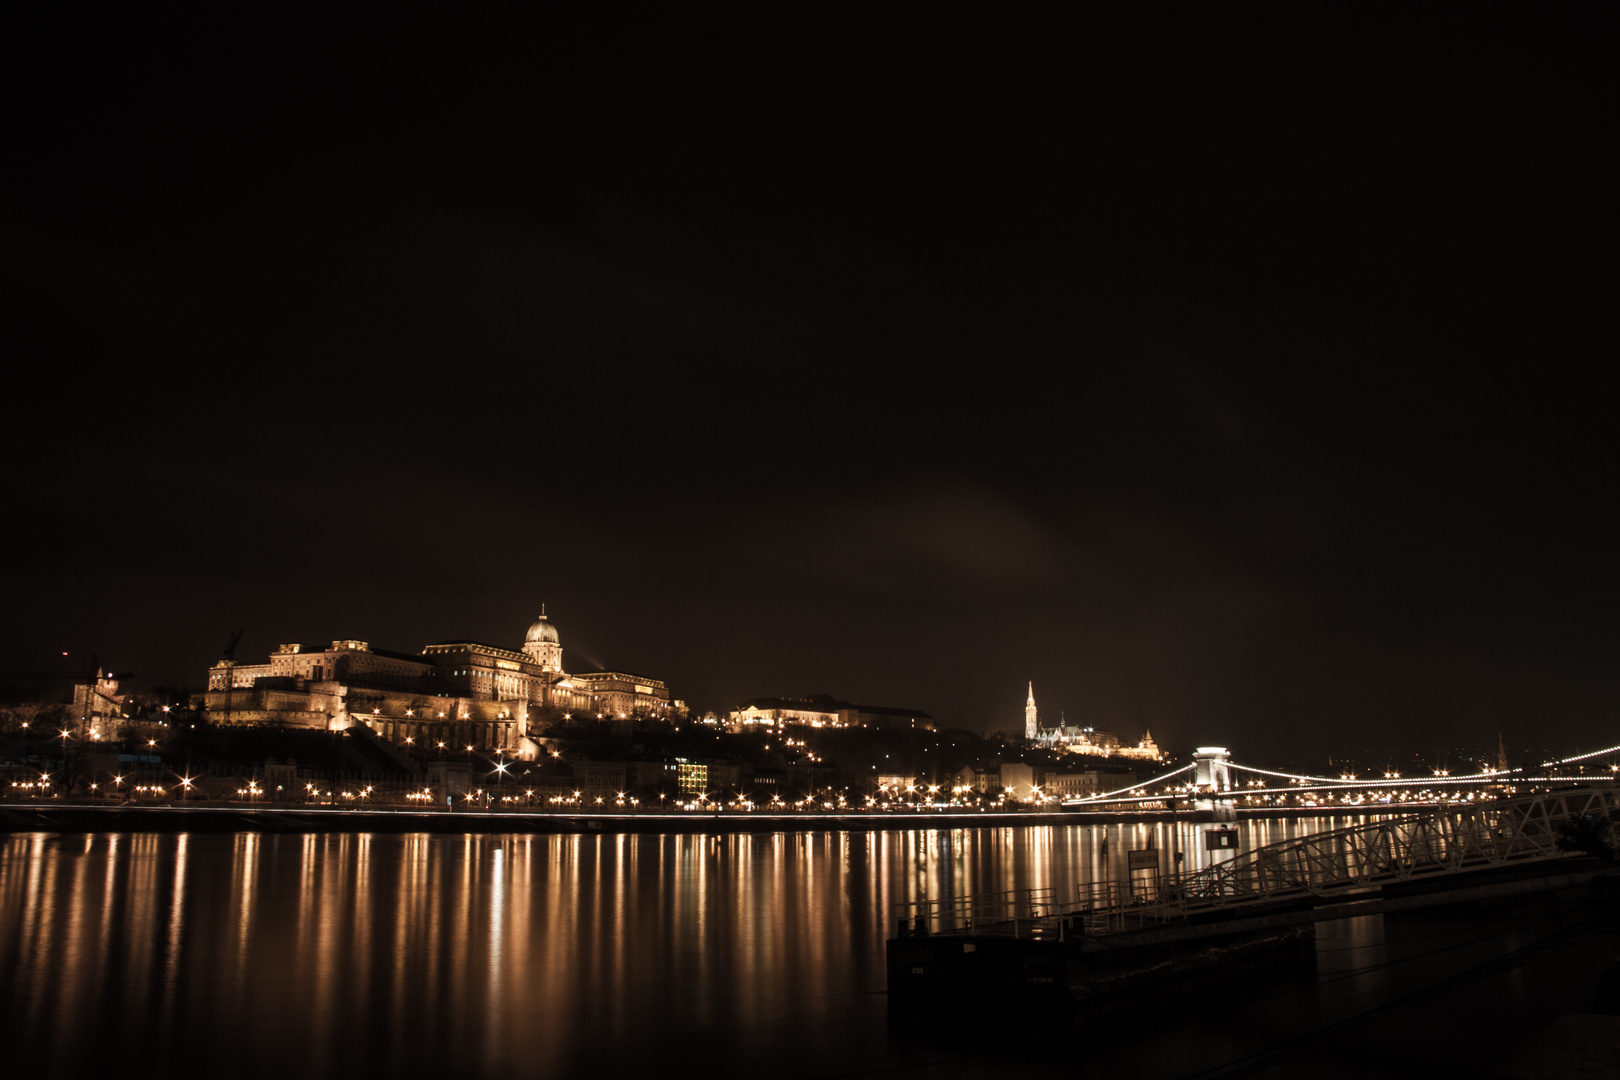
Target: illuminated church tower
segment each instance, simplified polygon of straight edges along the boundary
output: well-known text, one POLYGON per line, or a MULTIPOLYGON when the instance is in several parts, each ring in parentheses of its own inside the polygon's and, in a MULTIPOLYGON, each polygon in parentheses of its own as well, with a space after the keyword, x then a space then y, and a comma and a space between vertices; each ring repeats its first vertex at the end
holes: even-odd
POLYGON ((1033 695, 1032 680, 1029 685, 1029 692, 1025 708, 1025 739, 1033 740, 1037 737, 1038 729, 1036 704, 1033 695))

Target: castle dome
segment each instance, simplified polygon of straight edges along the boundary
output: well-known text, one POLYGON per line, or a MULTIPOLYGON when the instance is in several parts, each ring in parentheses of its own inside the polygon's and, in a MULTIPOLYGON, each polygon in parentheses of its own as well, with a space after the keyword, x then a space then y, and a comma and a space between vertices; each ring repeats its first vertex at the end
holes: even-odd
POLYGON ((546 642, 553 643, 560 643, 557 630, 547 619, 542 613, 528 629, 525 640, 526 644, 546 642))

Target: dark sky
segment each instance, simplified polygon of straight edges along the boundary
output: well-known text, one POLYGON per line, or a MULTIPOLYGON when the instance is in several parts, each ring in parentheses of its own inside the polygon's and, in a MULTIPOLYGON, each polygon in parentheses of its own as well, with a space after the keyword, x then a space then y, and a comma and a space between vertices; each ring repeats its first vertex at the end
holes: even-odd
POLYGON ((1273 11, 1129 26, 818 16, 816 23, 693 20, 471 25, 379 6, 352 16, 87 14, 8 37, 0 209, 6 355, 7 671, 95 652, 151 682, 197 682, 236 627, 248 659, 284 641, 356 636, 399 650, 458 635, 515 645, 543 601, 561 630, 567 665, 645 671, 705 709, 760 695, 829 692, 866 703, 907 705, 979 731, 1019 727, 1026 679, 1048 712, 1181 748, 1215 741, 1246 749, 1512 742, 1587 747, 1616 741, 1614 431, 1614 9, 1584 4, 1507 13, 1465 6, 1296 20, 1273 11))

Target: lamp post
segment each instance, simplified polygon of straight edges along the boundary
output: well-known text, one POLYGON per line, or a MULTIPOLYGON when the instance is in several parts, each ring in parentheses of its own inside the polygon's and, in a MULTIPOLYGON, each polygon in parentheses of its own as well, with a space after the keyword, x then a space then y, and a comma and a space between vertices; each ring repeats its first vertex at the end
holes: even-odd
POLYGON ((69 797, 72 795, 73 778, 72 774, 68 769, 68 761, 67 748, 71 735, 70 730, 64 729, 60 731, 61 745, 61 756, 62 772, 69 797))

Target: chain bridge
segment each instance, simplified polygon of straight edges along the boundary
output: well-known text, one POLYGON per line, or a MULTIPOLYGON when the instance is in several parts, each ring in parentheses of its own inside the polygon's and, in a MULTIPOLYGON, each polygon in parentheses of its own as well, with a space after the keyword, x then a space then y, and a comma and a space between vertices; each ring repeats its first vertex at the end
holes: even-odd
POLYGON ((1559 775, 1571 766, 1620 752, 1620 746, 1523 769, 1424 778, 1417 792, 1411 778, 1314 777, 1243 766, 1223 748, 1205 747, 1186 766, 1116 791, 1066 803, 1065 810, 1198 807, 1210 863, 1183 872, 1181 854, 1145 849, 1118 852, 1103 881, 1047 882, 1017 890, 897 903, 898 934, 887 942, 888 988, 901 1001, 955 1000, 966 992, 1001 1001, 1008 992, 1094 996, 1168 977, 1170 973, 1308 947, 1318 922, 1448 903, 1585 887, 1600 874, 1614 875, 1614 840, 1620 820, 1620 783, 1608 777, 1559 775), (1239 851, 1233 820, 1237 802, 1256 792, 1345 791, 1399 791, 1398 802, 1335 808, 1367 816, 1354 824, 1239 851), (1259 779, 1233 783, 1244 772, 1259 779))
POLYGON ((1004 935, 1063 939, 1075 935, 1108 935, 1195 922, 1224 921, 1282 906, 1305 914, 1294 922, 1372 913, 1366 902, 1389 895, 1388 887, 1421 882, 1440 883, 1424 891, 1434 902, 1447 892, 1496 876, 1487 872, 1511 867, 1582 859, 1559 842, 1573 826, 1601 829, 1620 820, 1620 786, 1580 787, 1489 800, 1450 802, 1238 852, 1204 869, 1182 873, 1158 874, 1159 854, 1154 852, 1152 879, 1077 883, 1068 900, 1053 886, 896 905, 903 935, 932 934, 1004 935))
POLYGON ((1620 745, 1548 761, 1533 767, 1502 768, 1452 776, 1447 770, 1434 770, 1430 776, 1412 777, 1388 771, 1381 776, 1361 777, 1348 773, 1330 777, 1262 768, 1235 761, 1225 747, 1201 747, 1188 764, 1126 787, 1062 801, 1066 809, 1122 809, 1190 800, 1231 802, 1273 796, 1292 796, 1326 800, 1353 795, 1410 803, 1474 797, 1473 793, 1597 781, 1604 776, 1584 773, 1589 762, 1604 771, 1610 781, 1620 781, 1620 745), (1596 763, 1600 758, 1611 758, 1606 767, 1596 763))

